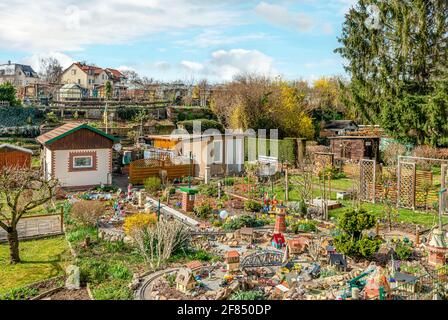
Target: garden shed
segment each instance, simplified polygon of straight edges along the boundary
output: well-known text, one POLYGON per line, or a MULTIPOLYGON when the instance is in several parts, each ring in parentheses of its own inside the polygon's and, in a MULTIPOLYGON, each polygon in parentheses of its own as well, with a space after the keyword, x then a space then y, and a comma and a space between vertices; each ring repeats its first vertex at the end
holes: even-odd
POLYGON ((84 123, 67 123, 36 138, 42 146, 42 161, 44 174, 48 179, 52 177, 57 178, 60 182, 62 187, 91 187, 103 184, 112 184, 112 148, 117 139, 114 137, 84 123))
POLYGON ((6 167, 10 167, 31 168, 31 158, 33 151, 25 148, 14 145, 8 144, 0 144, 0 168, 6 167))
POLYGON ((354 160, 369 159, 379 161, 380 157, 379 152, 380 137, 376 136, 336 136, 334 137, 329 137, 330 141, 330 152, 335 154, 335 158, 340 159, 349 159, 354 160))

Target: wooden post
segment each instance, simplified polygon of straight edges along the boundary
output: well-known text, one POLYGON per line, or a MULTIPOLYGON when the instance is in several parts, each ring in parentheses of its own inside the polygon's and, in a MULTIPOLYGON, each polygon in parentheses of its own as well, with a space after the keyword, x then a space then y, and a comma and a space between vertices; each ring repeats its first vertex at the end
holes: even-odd
POLYGON ((288 168, 286 165, 285 172, 285 200, 288 201, 289 201, 289 185, 288 172, 288 168))
POLYGON ((415 244, 418 245, 420 244, 420 234, 419 227, 420 226, 416 225, 416 237, 415 244))
POLYGON ((61 232, 65 231, 64 230, 64 208, 65 207, 61 206, 60 218, 60 222, 61 232))

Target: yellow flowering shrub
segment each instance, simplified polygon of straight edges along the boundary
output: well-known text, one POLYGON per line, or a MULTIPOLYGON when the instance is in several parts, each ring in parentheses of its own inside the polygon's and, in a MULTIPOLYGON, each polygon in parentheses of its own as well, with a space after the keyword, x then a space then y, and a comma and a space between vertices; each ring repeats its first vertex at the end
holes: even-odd
POLYGON ((142 230, 147 227, 156 223, 157 222, 157 218, 156 214, 138 213, 131 216, 125 218, 123 228, 126 235, 130 235, 134 232, 140 230, 142 230))

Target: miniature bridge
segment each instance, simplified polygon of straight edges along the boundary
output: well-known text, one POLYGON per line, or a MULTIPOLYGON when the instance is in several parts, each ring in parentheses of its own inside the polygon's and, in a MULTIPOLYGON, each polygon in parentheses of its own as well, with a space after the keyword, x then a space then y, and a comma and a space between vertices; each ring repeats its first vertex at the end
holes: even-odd
POLYGON ((265 251, 257 252, 253 253, 243 258, 240 264, 241 269, 248 268, 260 267, 277 266, 281 266, 283 258, 283 253, 279 251, 267 250, 263 250, 265 251))

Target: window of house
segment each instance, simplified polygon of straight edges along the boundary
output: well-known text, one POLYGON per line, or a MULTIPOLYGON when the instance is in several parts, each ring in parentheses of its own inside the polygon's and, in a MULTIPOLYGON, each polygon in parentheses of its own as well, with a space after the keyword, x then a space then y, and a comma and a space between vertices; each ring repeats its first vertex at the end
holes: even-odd
POLYGON ((78 79, 78 84, 81 84, 81 79, 78 79))
POLYGON ((214 141, 213 144, 214 145, 213 152, 213 159, 215 163, 221 163, 222 161, 222 141, 214 141))
POLYGON ((72 71, 71 69, 71 74, 74 75, 76 75, 76 71, 74 68, 72 71))
POLYGON ((86 168, 92 168, 93 166, 93 157, 91 156, 76 156, 74 157, 73 158, 73 168, 77 169, 86 168))

